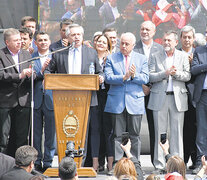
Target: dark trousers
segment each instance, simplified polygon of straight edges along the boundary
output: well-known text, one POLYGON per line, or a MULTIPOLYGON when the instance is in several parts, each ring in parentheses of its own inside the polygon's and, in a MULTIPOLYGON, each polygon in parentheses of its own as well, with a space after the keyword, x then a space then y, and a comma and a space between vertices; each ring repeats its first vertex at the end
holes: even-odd
POLYGON ((149 100, 149 95, 147 96, 145 96, 145 106, 147 119, 148 125, 149 134, 150 142, 150 149, 151 161, 153 165, 154 156, 154 152, 155 138, 154 122, 153 117, 153 111, 147 108, 147 107, 149 100))
POLYGON ((112 134, 112 122, 110 114, 105 112, 104 111, 107 98, 107 90, 105 89, 101 89, 97 92, 98 102, 98 107, 99 113, 98 117, 100 118, 100 142, 99 159, 99 164, 102 166, 106 165, 105 164, 105 157, 109 157, 114 156, 113 151, 112 134))
POLYGON ((28 143, 29 130, 30 120, 30 108, 26 107, 23 107, 17 106, 13 108, 0 108, 0 151, 6 153, 11 156, 14 157, 15 155, 16 149, 23 145, 29 144, 28 143))
POLYGON ((55 146, 56 142, 55 137, 55 126, 54 111, 52 110, 48 110, 43 100, 43 103, 39 109, 35 109, 34 112, 34 146, 35 148, 38 152, 38 156, 36 161, 35 164, 41 165, 42 160, 43 162, 43 166, 45 167, 49 167, 52 165, 52 161, 55 153, 55 146), (44 144, 44 157, 43 155, 41 146, 42 144, 42 138, 43 126, 44 128, 45 139, 44 144))
POLYGON ((185 112, 184 121, 183 135, 184 151, 184 162, 187 163, 188 163, 189 158, 191 157, 192 162, 195 166, 196 160, 196 143, 195 145, 196 137, 196 110, 190 102, 189 101, 188 107, 188 111, 185 112))
POLYGON ((98 117, 98 106, 91 106, 90 109, 89 113, 88 124, 86 134, 85 147, 84 156, 82 161, 82 165, 85 167, 91 167, 92 165, 92 157, 98 157, 99 153, 100 139, 100 134, 99 127, 100 125, 98 117))
POLYGON ((201 95, 200 100, 196 105, 196 110, 197 128, 197 133, 196 140, 197 152, 196 165, 200 165, 201 163, 201 158, 203 155, 207 156, 207 92, 205 91, 203 91, 201 95))
POLYGON ((131 151, 132 155, 136 157, 138 160, 139 161, 140 160, 141 142, 140 137, 140 133, 141 125, 142 115, 132 115, 127 112, 126 107, 123 112, 120 114, 110 114, 112 115, 113 129, 113 134, 115 157, 114 157, 116 162, 117 161, 121 159, 123 157, 124 153, 120 145, 121 143, 122 137, 122 133, 125 132, 129 132, 129 137, 131 141, 131 151))

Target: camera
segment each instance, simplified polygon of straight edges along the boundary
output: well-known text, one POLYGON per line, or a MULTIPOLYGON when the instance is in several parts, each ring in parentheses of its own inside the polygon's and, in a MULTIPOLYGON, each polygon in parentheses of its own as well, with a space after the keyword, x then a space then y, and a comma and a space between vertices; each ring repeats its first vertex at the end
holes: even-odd
POLYGON ((68 141, 66 145, 65 156, 73 158, 76 157, 82 157, 83 156, 83 152, 84 150, 82 147, 81 149, 79 145, 78 150, 75 150, 75 145, 74 141, 69 141, 69 143, 68 141))

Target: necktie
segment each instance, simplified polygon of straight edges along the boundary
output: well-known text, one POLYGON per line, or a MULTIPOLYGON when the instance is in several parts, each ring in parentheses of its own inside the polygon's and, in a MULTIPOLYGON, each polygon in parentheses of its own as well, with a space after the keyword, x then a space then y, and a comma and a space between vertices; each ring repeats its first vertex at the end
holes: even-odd
POLYGON ((75 73, 76 64, 77 60, 76 62, 77 54, 77 48, 74 48, 73 61, 73 66, 72 71, 74 75, 75 73))
POLYGON ((129 61, 127 60, 127 56, 125 56, 125 72, 127 73, 129 70, 129 61))

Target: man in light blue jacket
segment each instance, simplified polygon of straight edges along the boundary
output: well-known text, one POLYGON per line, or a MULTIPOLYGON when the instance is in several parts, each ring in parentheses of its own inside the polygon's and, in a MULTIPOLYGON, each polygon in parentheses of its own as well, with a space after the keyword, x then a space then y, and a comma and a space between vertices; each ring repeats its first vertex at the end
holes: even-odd
POLYGON ((109 56, 108 56, 105 69, 105 79, 106 83, 110 84, 110 88, 108 92, 107 102, 106 103, 105 112, 109 112, 112 116, 114 145, 115 149, 115 161, 119 160, 123 155, 123 151, 120 146, 122 133, 127 132, 129 133, 129 137, 132 143, 131 153, 139 160, 141 146, 140 135, 139 137, 141 126, 142 114, 146 113, 145 112, 144 99, 144 93, 142 88, 142 84, 148 83, 149 79, 148 70, 147 57, 138 53, 133 51, 136 40, 135 36, 131 33, 128 32, 121 35, 120 52, 115 53, 109 56))

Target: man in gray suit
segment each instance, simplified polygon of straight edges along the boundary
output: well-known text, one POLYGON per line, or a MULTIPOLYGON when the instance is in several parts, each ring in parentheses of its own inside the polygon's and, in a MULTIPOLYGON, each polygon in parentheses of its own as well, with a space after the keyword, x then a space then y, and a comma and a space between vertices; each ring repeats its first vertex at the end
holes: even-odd
POLYGON ((187 90, 185 86, 185 82, 189 81, 191 76, 190 73, 190 67, 187 54, 179 51, 175 48, 178 43, 178 36, 176 32, 172 31, 167 31, 169 32, 164 33, 163 39, 163 43, 164 51, 155 53, 151 56, 149 69, 150 71, 150 82, 153 83, 152 85, 148 107, 149 109, 153 110, 154 123, 155 129, 155 144, 154 159, 155 173, 159 174, 162 173, 165 167, 165 161, 162 149, 159 145, 161 134, 167 134, 168 126, 170 130, 170 138, 169 138, 171 154, 176 155, 183 157, 183 134, 184 112, 188 109, 187 96, 187 90))
MULTIPOLYGON (((150 21, 145 21, 141 24, 140 29, 140 36, 141 40, 137 42, 135 47, 134 50, 141 54, 145 55, 147 56, 148 64, 149 66, 149 56, 153 53, 164 50, 163 49, 163 47, 159 44, 153 41, 153 38, 156 32, 156 26, 150 21)), ((147 118, 148 124, 149 133, 150 139, 150 147, 151 161, 153 164, 154 154, 154 140, 155 142, 154 128, 153 115, 152 110, 146 108, 149 100, 149 96, 151 85, 151 83, 147 83, 149 84, 142 85, 143 90, 145 95, 145 105, 147 118)))
POLYGON ((195 88, 194 90, 193 99, 196 103, 196 111, 197 129, 196 144, 197 148, 196 167, 192 173, 195 174, 199 172, 199 171, 202 167, 201 158, 203 155, 207 156, 207 132, 206 134, 207 126, 207 78, 206 74, 207 70, 207 45, 203 46, 201 46, 196 48, 194 53, 191 70, 192 75, 196 76, 195 79, 194 84, 195 88))

